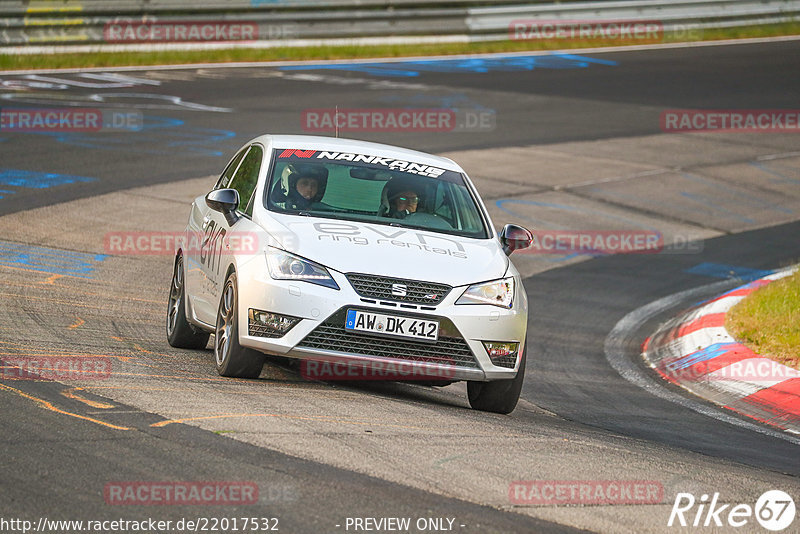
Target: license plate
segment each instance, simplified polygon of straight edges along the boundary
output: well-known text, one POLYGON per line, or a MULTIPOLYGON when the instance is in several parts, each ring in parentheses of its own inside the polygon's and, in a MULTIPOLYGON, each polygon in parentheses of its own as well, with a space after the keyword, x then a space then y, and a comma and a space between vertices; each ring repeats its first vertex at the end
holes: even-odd
POLYGON ((438 337, 439 322, 435 320, 430 320, 388 315, 357 310, 347 310, 345 329, 351 331, 373 333, 392 336, 410 338, 428 341, 436 341, 438 337))

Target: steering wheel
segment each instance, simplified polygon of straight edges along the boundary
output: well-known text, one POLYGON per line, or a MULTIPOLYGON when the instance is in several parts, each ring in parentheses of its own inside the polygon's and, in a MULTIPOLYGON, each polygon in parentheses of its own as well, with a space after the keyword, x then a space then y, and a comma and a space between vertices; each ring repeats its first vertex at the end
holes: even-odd
POLYGON ((437 215, 423 212, 415 212, 406 216, 403 220, 417 226, 426 227, 434 229, 452 230, 453 228, 445 219, 437 215))

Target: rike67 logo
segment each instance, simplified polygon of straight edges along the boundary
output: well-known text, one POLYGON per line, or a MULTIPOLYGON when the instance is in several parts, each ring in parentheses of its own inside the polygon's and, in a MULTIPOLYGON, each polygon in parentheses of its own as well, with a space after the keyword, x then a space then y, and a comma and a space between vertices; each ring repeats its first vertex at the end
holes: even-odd
POLYGON ((709 494, 703 494, 698 501, 692 493, 677 493, 668 521, 667 526, 694 527, 731 527, 736 528, 744 526, 751 522, 753 518, 764 528, 771 531, 783 531, 793 523, 796 515, 796 506, 791 496, 780 490, 771 490, 762 494, 757 500, 754 506, 743 503, 737 504, 727 503, 722 505, 719 501, 719 493, 714 493, 709 500, 709 494))

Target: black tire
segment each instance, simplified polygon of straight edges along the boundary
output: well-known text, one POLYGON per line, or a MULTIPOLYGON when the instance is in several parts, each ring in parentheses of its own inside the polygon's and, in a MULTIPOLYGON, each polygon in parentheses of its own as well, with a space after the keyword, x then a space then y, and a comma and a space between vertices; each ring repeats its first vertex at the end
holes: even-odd
POLYGON ((183 262, 182 255, 177 255, 170 290, 166 323, 166 332, 168 341, 170 345, 177 348, 196 349, 204 349, 207 345, 210 334, 195 327, 187 321, 185 311, 185 296, 183 262))
POLYGON ((467 386, 469 403, 472 408, 477 410, 503 414, 509 414, 514 410, 518 402, 524 379, 527 353, 527 338, 522 348, 522 354, 519 369, 515 378, 511 379, 486 382, 468 381, 467 386))
POLYGON ((237 302, 238 296, 237 277, 235 272, 231 272, 226 280, 220 299, 218 309, 215 333, 214 351, 216 367, 219 375, 227 377, 246 378, 258 378, 262 370, 265 358, 263 354, 257 351, 243 347, 239 343, 237 302))

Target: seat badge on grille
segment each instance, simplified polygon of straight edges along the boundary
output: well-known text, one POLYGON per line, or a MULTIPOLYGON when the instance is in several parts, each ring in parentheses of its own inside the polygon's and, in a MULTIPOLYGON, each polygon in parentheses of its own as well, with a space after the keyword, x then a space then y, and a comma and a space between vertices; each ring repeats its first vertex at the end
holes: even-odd
POLYGON ((434 293, 431 293, 424 295, 424 298, 430 300, 436 300, 438 297, 438 295, 434 293))
POLYGON ((392 295, 397 296, 406 296, 407 294, 407 286, 404 284, 392 284, 392 295))

